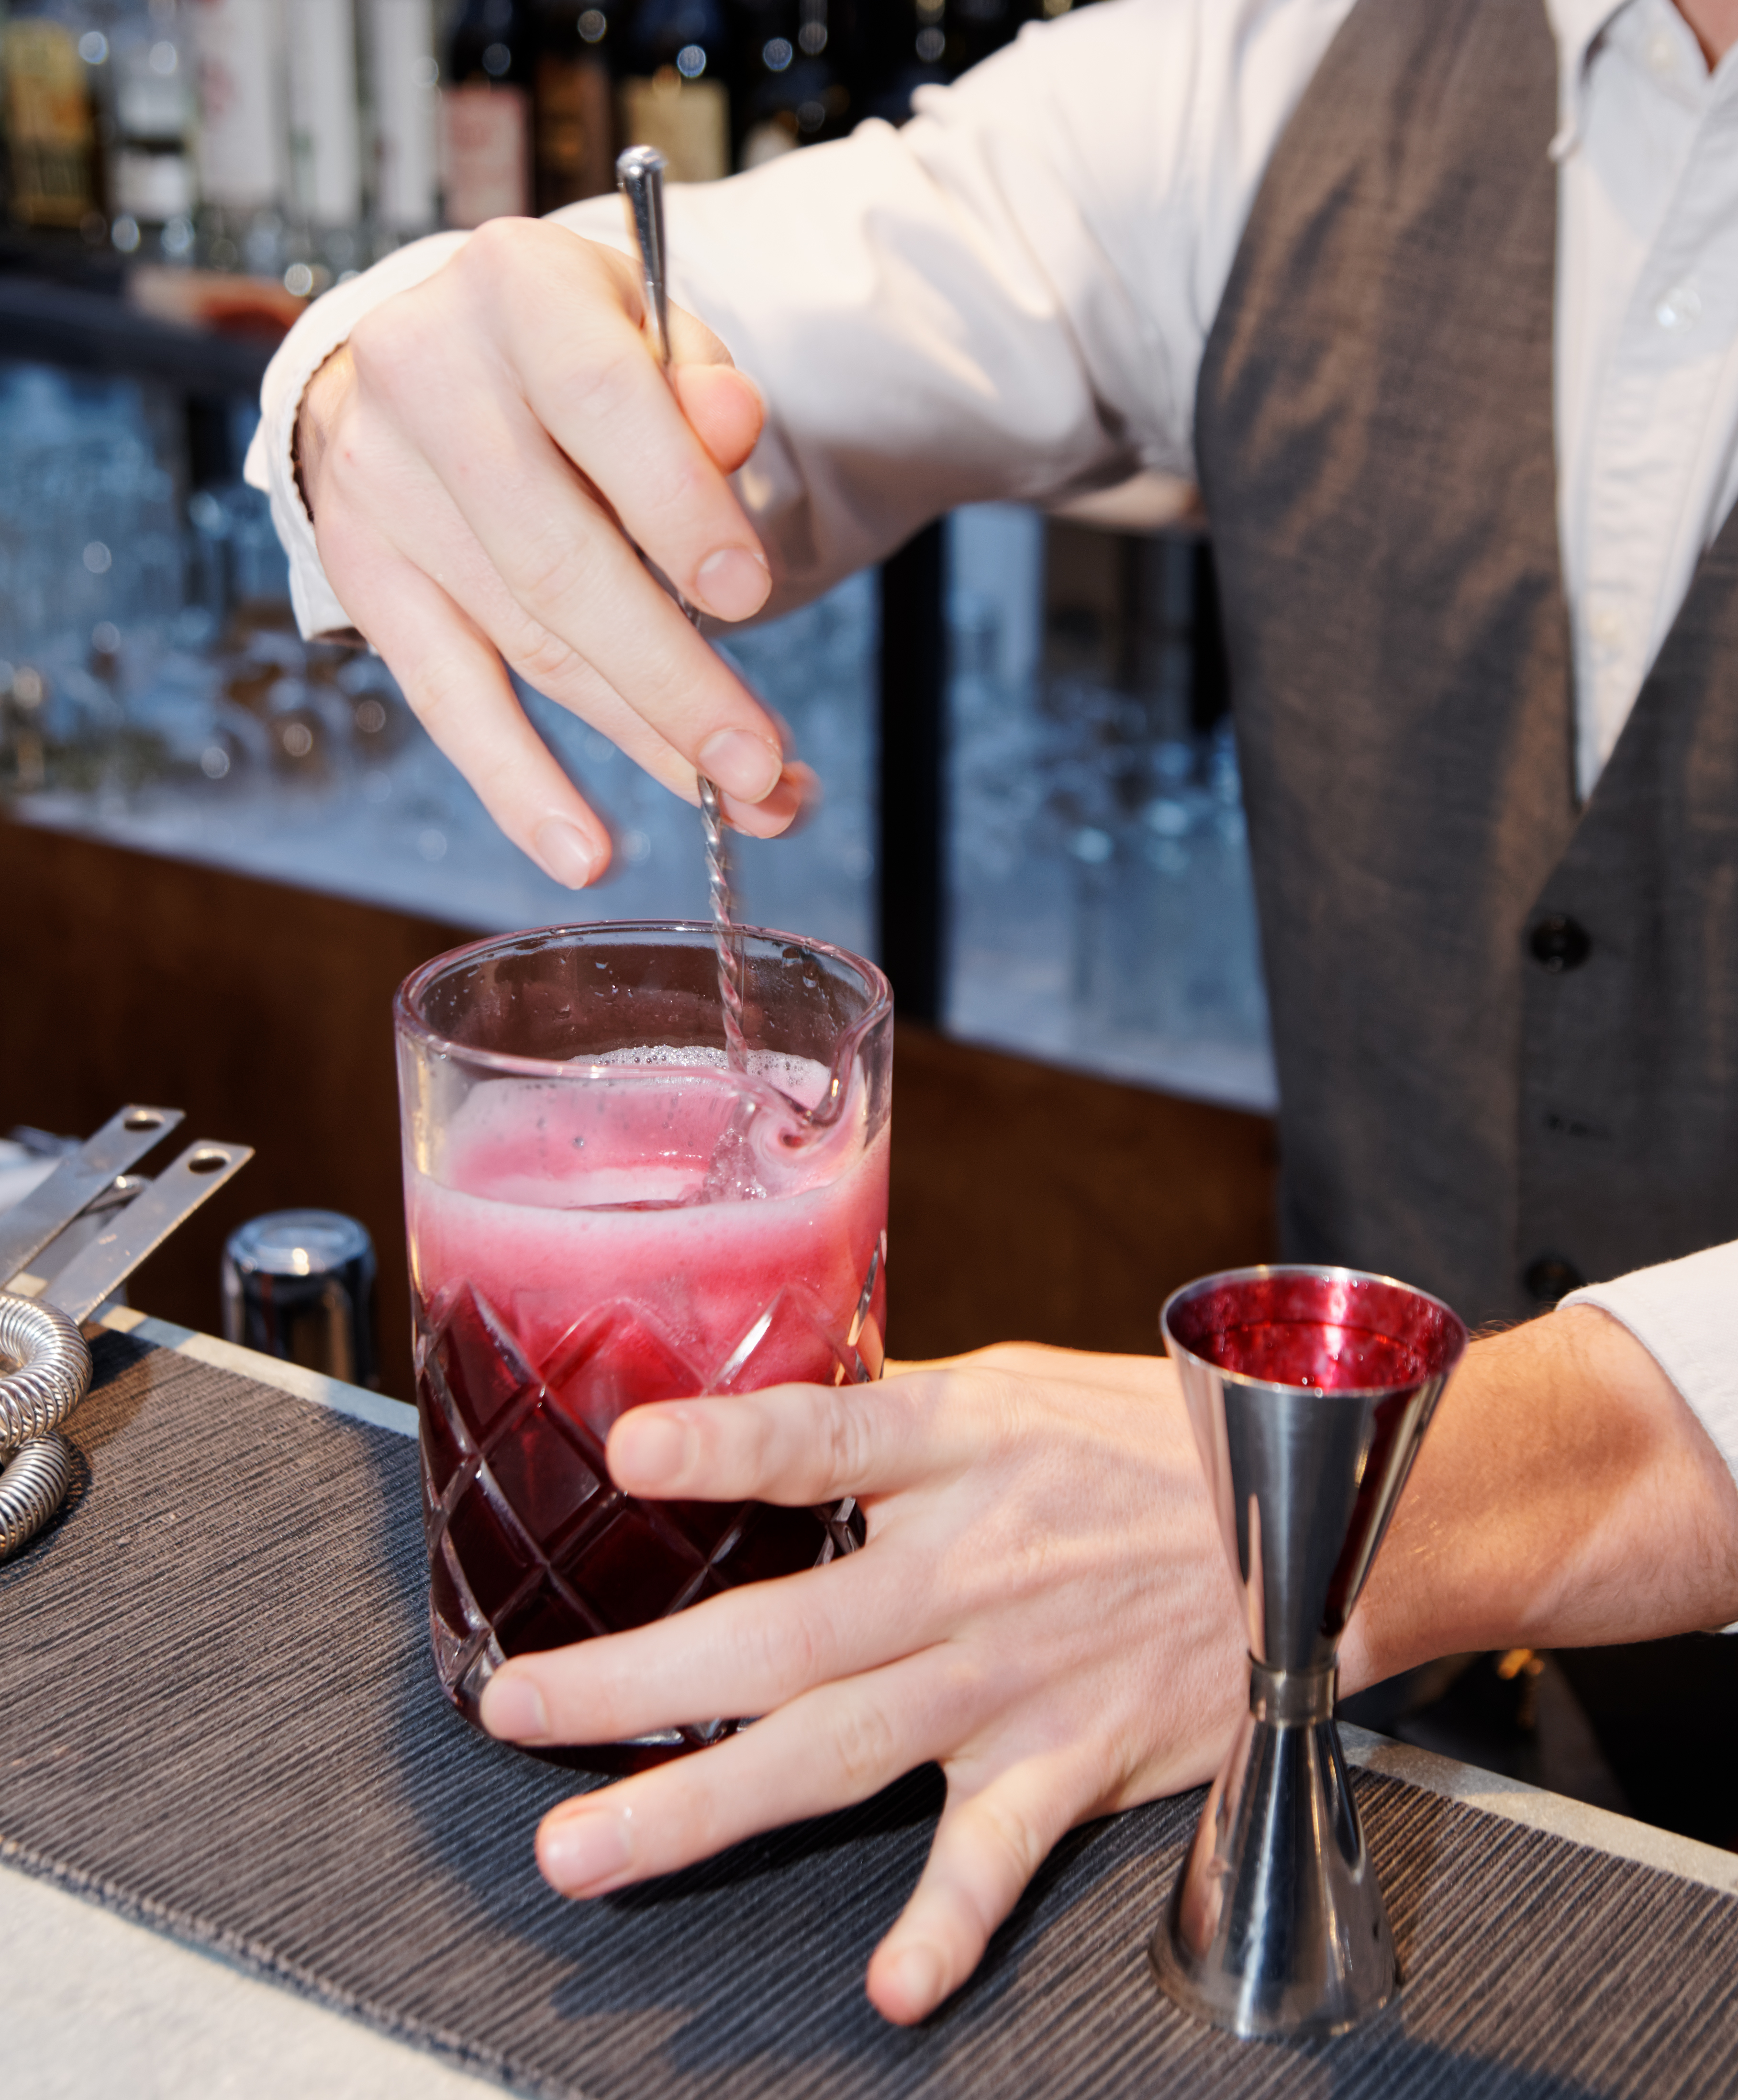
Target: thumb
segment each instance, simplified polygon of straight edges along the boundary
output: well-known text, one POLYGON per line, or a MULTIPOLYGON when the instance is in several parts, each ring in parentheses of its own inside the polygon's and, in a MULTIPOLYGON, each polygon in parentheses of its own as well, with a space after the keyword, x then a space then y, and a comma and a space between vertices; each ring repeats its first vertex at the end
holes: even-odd
POLYGON ((742 465, 754 448, 765 421, 765 404, 756 384, 732 365, 706 363, 673 365, 672 383, 685 417, 720 470, 729 474, 742 465))

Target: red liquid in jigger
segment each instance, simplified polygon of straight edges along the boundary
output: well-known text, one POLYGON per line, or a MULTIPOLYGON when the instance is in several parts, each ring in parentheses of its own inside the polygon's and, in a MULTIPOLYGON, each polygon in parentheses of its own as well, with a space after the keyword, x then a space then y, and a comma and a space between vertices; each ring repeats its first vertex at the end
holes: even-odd
MULTIPOLYGON (((889 1134, 863 1145, 859 1104, 817 1140, 768 1083, 717 1072, 623 1067, 620 1080, 562 1088, 509 1082, 474 1093, 450 1130, 442 1182, 408 1173, 434 1644, 444 1683, 473 1718, 491 1630, 504 1655, 538 1651, 642 1624, 730 1586, 810 1568, 842 1542, 832 1512, 732 1502, 644 1503, 615 1489, 603 1458, 610 1425, 629 1407, 701 1393, 879 1374, 889 1134)), ((777 1076, 801 1101, 818 1095, 824 1074, 793 1063, 777 1076)))
POLYGON ((1226 1326, 1214 1335, 1210 1359, 1221 1367, 1276 1383, 1334 1391, 1407 1387, 1420 1383, 1429 1373, 1420 1351, 1392 1337, 1334 1323, 1256 1322, 1226 1326))
POLYGON ((1456 1317, 1436 1300, 1383 1279, 1329 1272, 1280 1268, 1253 1276, 1229 1277, 1186 1296, 1167 1317, 1176 1339, 1194 1354, 1224 1370, 1278 1385, 1329 1392, 1414 1388, 1452 1366, 1464 1342, 1464 1331, 1456 1317))

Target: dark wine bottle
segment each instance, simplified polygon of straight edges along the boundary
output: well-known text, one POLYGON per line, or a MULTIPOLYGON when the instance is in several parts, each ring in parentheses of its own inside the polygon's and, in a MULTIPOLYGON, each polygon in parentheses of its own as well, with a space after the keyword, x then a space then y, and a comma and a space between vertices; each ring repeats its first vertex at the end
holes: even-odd
POLYGON ((534 99, 534 155, 536 210, 543 214, 580 199, 607 192, 614 187, 615 130, 611 67, 620 38, 616 24, 624 11, 619 1, 543 0, 539 12, 534 99))
POLYGON ((441 96, 441 172, 444 219, 450 227, 474 227, 494 217, 526 214, 532 206, 532 121, 536 37, 527 0, 465 0, 450 33, 441 96))
POLYGON ((1052 20, 1087 0, 884 0, 865 9, 862 29, 858 116, 876 115, 899 124, 910 114, 911 98, 920 86, 949 82, 1011 40, 1026 21, 1052 20))
POLYGON ((843 135, 857 119, 852 81, 855 23, 849 0, 739 0, 736 119, 737 165, 750 168, 799 146, 843 135))
POLYGON ((729 27, 722 0, 638 0, 624 26, 618 106, 622 143, 655 145, 668 156, 671 181, 690 182, 712 179, 729 173, 732 164, 729 27))

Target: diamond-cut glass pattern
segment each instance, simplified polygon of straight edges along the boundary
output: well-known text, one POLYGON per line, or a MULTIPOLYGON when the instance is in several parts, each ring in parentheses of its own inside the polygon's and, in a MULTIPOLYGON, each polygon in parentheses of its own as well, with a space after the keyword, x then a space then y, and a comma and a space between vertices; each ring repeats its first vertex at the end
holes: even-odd
POLYGON ((601 1467, 589 1463, 577 1438, 567 1431, 558 1412, 545 1401, 521 1413, 490 1441, 487 1464, 504 1498, 519 1517, 535 1544, 549 1553, 601 1494, 607 1494, 601 1467))
POLYGON ((510 1330, 482 1296, 462 1283, 436 1300, 430 1324, 443 1339, 435 1361, 450 1408, 454 1436, 469 1449, 483 1439, 503 1409, 537 1382, 510 1330))
MULTIPOLYGON (((815 1362, 823 1342, 837 1382, 870 1380, 882 1369, 878 1313, 884 1297, 884 1235, 875 1251, 850 1320, 841 1332, 810 1291, 787 1285, 716 1365, 693 1364, 642 1308, 623 1300, 594 1308, 565 1334, 539 1370, 498 1311, 467 1285, 419 1309, 417 1352, 434 1654, 444 1688, 473 1719, 487 1679, 503 1659, 646 1623, 724 1589, 819 1565, 862 1543, 862 1520, 853 1505, 792 1511, 755 1504, 639 1502, 610 1482, 602 1449, 611 1423, 630 1406, 711 1391, 753 1389, 793 1361, 815 1362)), ((714 1723, 682 1731, 681 1742, 698 1748, 733 1724, 714 1723)))
POLYGON ((689 1396, 704 1389, 698 1369, 667 1342, 656 1326, 633 1304, 615 1302, 595 1308, 570 1328, 551 1353, 546 1374, 549 1392, 560 1413, 577 1428, 591 1435, 599 1454, 616 1418, 633 1405, 689 1396))

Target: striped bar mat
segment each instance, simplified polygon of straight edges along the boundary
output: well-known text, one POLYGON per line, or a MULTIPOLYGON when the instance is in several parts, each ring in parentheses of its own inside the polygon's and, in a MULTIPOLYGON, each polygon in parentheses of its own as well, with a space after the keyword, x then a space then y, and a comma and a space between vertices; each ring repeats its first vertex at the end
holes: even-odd
POLYGON ((1320 2100, 1564 2100, 1590 2094, 1701 2095, 1738 2092, 1738 1899, 1368 1774, 1356 1780, 1409 1980, 1400 2004, 1368 2029, 1326 2045, 1241 2044, 1178 2014, 1150 1983, 1143 1950, 1198 1807, 1198 1795, 1098 1824, 1064 1842, 970 1985, 920 2031, 893 2031, 869 2010, 860 1984, 867 1957, 915 1880, 937 1802, 934 1776, 919 1774, 859 1811, 769 1837, 669 1882, 579 1907, 548 1892, 530 1858, 536 1820, 576 1781, 475 1736, 443 1703, 427 1659, 415 1447, 410 1440, 174 1353, 111 1335, 97 1343, 99 1385, 73 1423, 88 1472, 68 1516, 0 1576, 0 1856, 233 1959, 524 2092, 607 2100, 660 2096, 1320 2096, 1320 2100))

